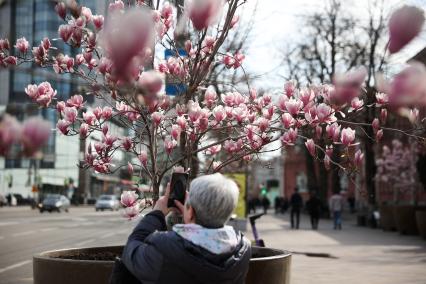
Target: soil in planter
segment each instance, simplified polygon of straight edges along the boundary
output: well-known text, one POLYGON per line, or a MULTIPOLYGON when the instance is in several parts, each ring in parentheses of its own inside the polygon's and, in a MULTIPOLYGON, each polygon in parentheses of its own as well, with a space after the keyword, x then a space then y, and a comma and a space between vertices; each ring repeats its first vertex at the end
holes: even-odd
POLYGON ((63 255, 57 256, 56 258, 64 259, 81 260, 85 260, 106 261, 114 261, 116 258, 122 256, 114 252, 102 251, 104 252, 95 252, 87 253, 81 252, 73 254, 63 255))

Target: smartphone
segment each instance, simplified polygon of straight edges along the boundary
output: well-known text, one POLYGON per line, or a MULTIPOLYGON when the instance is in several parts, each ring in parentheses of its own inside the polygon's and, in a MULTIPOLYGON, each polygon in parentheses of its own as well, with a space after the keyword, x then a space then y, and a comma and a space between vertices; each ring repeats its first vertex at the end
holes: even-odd
POLYGON ((187 190, 189 175, 188 173, 173 173, 172 176, 170 184, 170 195, 168 201, 168 207, 176 207, 174 200, 179 200, 183 205, 185 201, 185 195, 187 190))

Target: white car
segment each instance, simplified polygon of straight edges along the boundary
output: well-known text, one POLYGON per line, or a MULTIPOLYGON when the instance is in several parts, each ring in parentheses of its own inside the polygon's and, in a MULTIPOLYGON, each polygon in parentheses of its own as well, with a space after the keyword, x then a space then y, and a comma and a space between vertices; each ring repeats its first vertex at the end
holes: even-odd
POLYGON ((101 195, 97 200, 95 206, 95 210, 97 211, 101 210, 102 211, 106 209, 111 210, 118 210, 120 207, 120 202, 116 196, 114 195, 101 195))

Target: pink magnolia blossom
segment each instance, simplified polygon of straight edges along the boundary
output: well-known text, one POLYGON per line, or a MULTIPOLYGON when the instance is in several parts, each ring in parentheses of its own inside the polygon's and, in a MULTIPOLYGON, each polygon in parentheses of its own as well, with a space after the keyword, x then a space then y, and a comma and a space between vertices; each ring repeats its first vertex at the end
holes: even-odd
POLYGON ((289 81, 284 84, 284 92, 287 97, 290 98, 294 96, 296 89, 296 83, 293 81, 289 81))
POLYGON ((238 51, 234 56, 235 61, 233 65, 233 66, 235 69, 241 66, 242 62, 245 58, 245 54, 244 56, 241 52, 238 51))
POLYGON ((22 127, 20 123, 13 117, 9 115, 5 114, 0 122, 0 155, 5 155, 10 149, 12 145, 13 144, 18 142, 21 136, 22 127))
POLYGON ((103 142, 109 147, 113 147, 115 142, 116 142, 118 138, 116 136, 107 134, 103 136, 103 142))
POLYGON ((348 146, 349 146, 354 142, 355 138, 355 130, 352 129, 348 127, 346 128, 344 128, 341 132, 341 141, 343 145, 348 146))
POLYGON ((178 140, 180 136, 182 130, 180 126, 178 125, 172 125, 171 132, 171 137, 172 135, 173 139, 178 140))
POLYGON ((124 10, 124 5, 123 1, 119 0, 116 0, 112 3, 110 3, 108 8, 110 12, 115 12, 124 10))
POLYGON ((87 136, 88 131, 89 127, 88 124, 84 123, 83 122, 80 126, 80 131, 79 129, 80 137, 82 138, 86 138, 87 136))
POLYGON ((356 98, 355 98, 351 101, 351 105, 352 109, 356 111, 360 109, 364 106, 364 101, 359 99, 357 96, 356 98))
POLYGON ((123 193, 121 195, 121 204, 126 207, 129 207, 134 206, 137 201, 139 197, 137 193, 135 191, 131 190, 129 191, 123 191, 123 193))
POLYGON ((102 118, 106 120, 110 119, 112 116, 112 108, 110 107, 104 107, 102 110, 102 118))
POLYGON ((28 51, 29 47, 29 42, 24 38, 26 37, 22 37, 22 38, 17 39, 15 46, 21 53, 26 53, 28 51))
POLYGON ((377 131, 376 136, 376 140, 379 141, 382 139, 383 135, 383 129, 381 129, 377 131))
POLYGON ((9 39, 0 39, 0 51, 3 50, 8 50, 10 48, 10 44, 8 40, 9 39))
POLYGON ((322 103, 317 106, 316 108, 316 113, 318 120, 319 123, 321 123, 328 122, 326 123, 334 122, 336 119, 333 113, 333 111, 331 107, 326 104, 322 103))
POLYGON ((389 36, 390 36, 388 48, 391 53, 396 53, 401 49, 420 33, 425 19, 423 9, 412 6, 405 5, 395 11, 391 16, 388 23, 389 29, 389 36))
POLYGON ((65 24, 59 26, 58 33, 61 38, 64 42, 68 42, 68 41, 71 37, 73 33, 73 29, 71 25, 65 24))
POLYGON ((184 116, 179 116, 176 120, 176 124, 183 130, 185 130, 187 126, 187 122, 184 116))
POLYGON ((58 2, 55 6, 55 10, 58 15, 64 20, 65 20, 66 14, 66 4, 63 2, 58 2))
POLYGON ((224 120, 226 115, 224 107, 221 105, 219 105, 214 108, 212 112, 216 122, 219 123, 224 120))
POLYGON ((298 130, 294 128, 290 128, 289 130, 284 133, 281 139, 284 144, 287 145, 294 145, 295 141, 296 142, 298 135, 298 130))
POLYGON ((326 128, 326 132, 329 138, 330 138, 335 142, 337 142, 339 140, 340 136, 340 132, 341 126, 336 123, 332 123, 334 124, 327 125, 326 128))
POLYGON ((96 120, 96 119, 95 115, 91 112, 83 112, 83 120, 89 125, 93 125, 96 120))
POLYGON ((133 143, 130 137, 125 137, 122 139, 121 146, 122 146, 124 150, 129 151, 130 151, 133 145, 133 143))
POLYGON ((377 133, 378 129, 379 131, 380 126, 380 122, 378 118, 375 118, 372 122, 372 126, 374 133, 377 133))
POLYGON ((145 90, 150 94, 154 94, 158 93, 161 89, 163 85, 163 78, 162 74, 156 71, 152 70, 151 71, 147 71, 143 72, 139 78, 138 82, 141 88, 145 90))
POLYGON ((133 219, 139 215, 140 211, 140 207, 139 203, 136 203, 132 206, 124 208, 124 214, 123 212, 124 217, 125 217, 130 220, 133 219))
POLYGON ((53 97, 56 96, 56 92, 51 86, 49 82, 43 82, 38 85, 28 85, 25 89, 26 94, 40 105, 46 107, 48 107, 53 97))
POLYGON ((304 89, 300 92, 300 96, 299 97, 301 101, 302 101, 304 106, 306 106, 310 104, 314 100, 315 96, 315 94, 313 90, 311 89, 304 89))
POLYGON ((189 18, 192 22, 193 25, 196 30, 202 30, 207 28, 211 25, 216 22, 221 12, 223 5, 223 0, 193 0, 191 1, 186 1, 185 6, 186 11, 189 18))
POLYGON ((109 128, 108 124, 104 123, 101 128, 103 134, 106 135, 108 134, 109 128))
MULTIPOLYGON (((100 120, 102 117, 102 112, 103 112, 101 108, 99 107, 95 107, 97 108, 93 109, 93 113, 97 120, 100 120)), ((118 107, 117 108, 118 110, 118 107)), ((127 111, 127 108, 126 109, 127 111)))
POLYGON ((95 15, 92 17, 93 23, 94 25, 97 30, 101 30, 103 28, 104 22, 104 17, 101 15, 95 15))
POLYGON ((84 106, 83 97, 84 96, 78 95, 73 95, 75 96, 71 96, 70 99, 67 100, 66 105, 69 107, 75 107, 76 109, 80 109, 84 106))
POLYGON ((222 61, 225 65, 228 69, 229 68, 233 67, 236 61, 232 55, 233 54, 228 53, 223 57, 222 61))
POLYGON ((289 99, 289 100, 284 103, 287 111, 292 115, 294 116, 297 115, 303 106, 303 102, 302 102, 299 100, 292 98, 289 99))
POLYGON ((312 140, 314 139, 308 139, 305 143, 305 145, 311 155, 315 157, 316 155, 316 146, 314 141, 312 140))
POLYGON ((134 170, 133 166, 129 161, 127 165, 127 170, 131 177, 133 174, 134 170))
POLYGON ((57 125, 57 128, 62 134, 67 135, 69 132, 69 126, 72 124, 68 121, 63 119, 58 121, 56 127, 57 125))
POLYGON ((76 121, 77 115, 78 113, 76 108, 72 107, 66 107, 64 110, 64 115, 65 119, 71 123, 74 123, 76 121))
POLYGON ((380 119, 383 125, 384 124, 385 124, 387 119, 388 113, 386 109, 382 109, 380 115, 380 119))
POLYGON ((162 113, 158 112, 153 112, 151 116, 155 126, 158 126, 162 121, 164 117, 164 115, 162 113))
POLYGON ((166 138, 164 142, 164 146, 166 151, 169 156, 173 150, 177 145, 177 142, 176 141, 172 139, 166 138))
POLYGON ((387 94, 378 92, 377 94, 376 92, 376 103, 377 101, 376 105, 379 107, 383 105, 386 105, 389 101, 389 96, 387 94))
POLYGON ((363 161, 364 155, 361 150, 358 150, 355 154, 354 159, 354 163, 356 167, 360 167, 361 166, 363 161))
POLYGON ((104 30, 103 41, 103 45, 113 66, 114 74, 118 79, 127 80, 133 78, 135 73, 138 73, 138 68, 143 65, 146 60, 146 49, 150 46, 154 36, 154 28, 152 19, 148 16, 148 11, 144 9, 133 9, 122 14, 118 13, 113 13, 107 22, 104 30))
POLYGON ((266 131, 269 126, 270 122, 269 120, 263 117, 256 119, 256 123, 260 130, 262 132, 266 131))
POLYGON ((389 95, 389 104, 399 107, 404 106, 415 106, 419 105, 426 106, 426 67, 422 63, 416 62, 411 62, 409 66, 393 77, 392 81, 388 82, 379 76, 377 79, 377 87, 380 91, 389 95))
POLYGON ((147 166, 148 156, 147 152, 143 150, 142 150, 138 156, 138 158, 142 165, 145 167, 147 166))
POLYGON ((281 95, 278 99, 278 108, 282 111, 286 111, 286 107, 285 104, 288 100, 288 97, 284 95, 281 95))
POLYGON ((238 22, 240 18, 239 15, 234 15, 232 19, 231 20, 230 24, 230 28, 234 28, 235 26, 238 22))
POLYGON ((216 104, 217 97, 217 93, 216 92, 212 86, 208 87, 204 95, 204 103, 207 107, 211 108, 214 104, 216 104))
POLYGON ((218 145, 214 145, 208 148, 205 153, 208 155, 214 155, 220 152, 222 147, 219 143, 218 145))
POLYGON ((367 76, 367 70, 364 66, 344 74, 340 74, 336 75, 333 79, 333 83, 335 88, 334 93, 332 97, 332 103, 338 104, 342 104, 351 102, 355 97, 359 96, 360 91, 361 87, 365 80, 367 76))
POLYGON ((87 22, 91 22, 92 20, 92 16, 93 18, 92 12, 90 8, 86 7, 83 6, 81 9, 81 14, 85 17, 86 21, 87 22))

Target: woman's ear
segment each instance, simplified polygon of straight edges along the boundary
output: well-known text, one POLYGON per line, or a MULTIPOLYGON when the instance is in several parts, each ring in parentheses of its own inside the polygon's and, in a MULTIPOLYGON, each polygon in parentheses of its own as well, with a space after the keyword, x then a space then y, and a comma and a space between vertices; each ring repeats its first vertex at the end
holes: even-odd
POLYGON ((187 209, 187 220, 185 220, 189 223, 195 223, 195 217, 196 219, 195 212, 195 211, 192 206, 189 205, 187 209))

